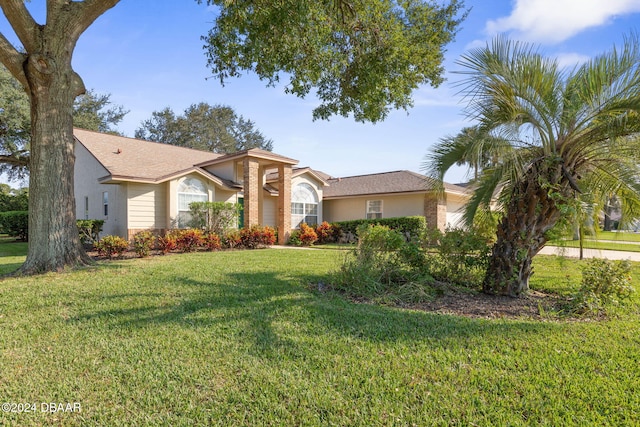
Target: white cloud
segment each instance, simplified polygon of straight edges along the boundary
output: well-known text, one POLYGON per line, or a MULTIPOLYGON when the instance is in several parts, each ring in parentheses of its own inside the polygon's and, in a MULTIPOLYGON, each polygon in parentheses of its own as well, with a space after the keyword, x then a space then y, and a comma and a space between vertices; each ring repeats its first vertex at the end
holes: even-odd
POLYGON ((617 16, 640 12, 640 0, 515 0, 514 8, 510 16, 498 18, 487 22, 485 30, 490 37, 498 33, 513 32, 519 39, 541 43, 559 43, 571 37, 588 28, 609 24, 617 16))
POLYGON ((557 59, 558 65, 562 68, 572 68, 579 65, 583 64, 591 59, 589 56, 575 53, 562 53, 555 55, 556 61, 557 59))

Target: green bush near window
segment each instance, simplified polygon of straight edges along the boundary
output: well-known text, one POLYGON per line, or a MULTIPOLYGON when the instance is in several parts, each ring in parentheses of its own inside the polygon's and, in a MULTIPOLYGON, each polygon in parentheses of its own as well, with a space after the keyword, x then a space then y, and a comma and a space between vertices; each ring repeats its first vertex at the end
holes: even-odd
POLYGON ((191 217, 190 226, 194 228, 203 229, 221 236, 228 230, 236 226, 240 208, 239 204, 224 202, 191 202, 189 208, 191 217))
POLYGON ((0 232, 7 234, 11 237, 15 237, 20 240, 24 241, 28 241, 28 211, 10 211, 6 212, 0 212, 0 232))
POLYGON ((99 240, 99 233, 102 231, 105 220, 90 219, 85 220, 77 220, 77 225, 80 238, 82 243, 93 244, 99 240))

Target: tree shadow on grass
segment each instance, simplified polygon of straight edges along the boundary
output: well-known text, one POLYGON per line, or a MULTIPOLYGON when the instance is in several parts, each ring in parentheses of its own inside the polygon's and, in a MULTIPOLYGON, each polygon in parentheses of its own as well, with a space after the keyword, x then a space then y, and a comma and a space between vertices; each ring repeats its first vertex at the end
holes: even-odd
POLYGON ((228 334, 229 338, 250 346, 251 352, 262 357, 280 357, 297 354, 296 347, 301 345, 299 339, 293 340, 288 328, 301 330, 312 339, 316 337, 325 339, 329 336, 372 342, 404 342, 429 341, 430 345, 445 346, 449 340, 463 341, 468 338, 481 336, 485 339, 544 334, 558 327, 552 323, 514 320, 506 321, 468 318, 365 304, 355 304, 331 293, 322 294, 311 291, 302 284, 317 283, 318 277, 301 273, 285 278, 276 273, 260 272, 256 273, 230 273, 212 281, 177 275, 169 278, 172 290, 169 296, 155 288, 139 294, 135 292, 109 295, 111 308, 105 308, 74 317, 71 321, 83 323, 98 320, 117 329, 147 328, 169 324, 192 330, 211 328, 213 334, 228 334))

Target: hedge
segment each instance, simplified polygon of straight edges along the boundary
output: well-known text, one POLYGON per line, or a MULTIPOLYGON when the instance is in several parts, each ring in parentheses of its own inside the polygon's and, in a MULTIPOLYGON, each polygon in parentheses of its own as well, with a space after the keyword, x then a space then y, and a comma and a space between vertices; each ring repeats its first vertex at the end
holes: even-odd
POLYGON ((26 242, 28 239, 28 211, 9 211, 7 212, 0 212, 0 230, 12 237, 15 237, 26 242))
POLYGON ((424 216, 411 216, 407 217, 384 218, 378 219, 363 219, 335 222, 331 224, 338 227, 341 229, 343 236, 351 235, 356 237, 358 227, 363 224, 378 225, 386 226, 393 230, 397 230, 407 237, 418 236, 427 228, 426 220, 424 216))

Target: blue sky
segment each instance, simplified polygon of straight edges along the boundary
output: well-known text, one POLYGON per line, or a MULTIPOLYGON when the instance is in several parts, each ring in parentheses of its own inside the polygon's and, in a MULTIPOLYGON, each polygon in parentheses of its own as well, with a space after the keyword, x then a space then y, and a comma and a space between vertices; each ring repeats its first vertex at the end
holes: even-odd
MULTIPOLYGON (((448 45, 445 64, 447 80, 437 89, 422 87, 414 93, 415 108, 392 112, 386 121, 374 125, 357 123, 351 119, 335 117, 328 121, 312 121, 312 110, 317 103, 313 98, 301 99, 285 94, 282 87, 268 87, 251 73, 229 81, 222 87, 207 68, 201 38, 211 27, 216 11, 193 0, 124 0, 98 19, 81 38, 75 50, 73 64, 88 88, 111 95, 111 100, 131 111, 118 128, 131 137, 142 121, 150 117, 152 112, 169 106, 178 114, 191 104, 200 102, 229 105, 246 118, 253 120, 264 135, 274 141, 274 152, 300 160, 299 166, 309 166, 335 176, 347 176, 404 169, 421 172, 421 165, 431 146, 444 136, 456 134, 462 127, 470 125, 463 115, 463 105, 452 84, 458 77, 450 72, 460 69, 454 63, 469 48, 483 44, 497 33, 505 33, 516 39, 538 43, 545 53, 568 65, 583 61, 622 43, 623 36, 640 28, 640 0, 466 0, 465 4, 472 9, 454 43, 448 45)), ((446 181, 457 182, 465 179, 464 170, 457 169, 447 174, 446 181)), ((15 41, 6 21, 0 19, 0 31, 15 41)), ((35 11, 43 8, 44 0, 33 0, 29 6, 35 11)))

